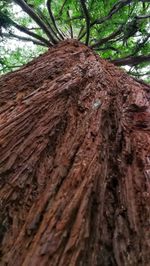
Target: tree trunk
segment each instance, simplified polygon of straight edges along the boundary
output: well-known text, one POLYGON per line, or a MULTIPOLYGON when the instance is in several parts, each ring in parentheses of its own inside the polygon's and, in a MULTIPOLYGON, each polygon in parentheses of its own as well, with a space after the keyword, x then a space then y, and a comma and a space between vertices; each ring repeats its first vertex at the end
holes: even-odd
POLYGON ((1 247, 0 251, 1 261, 0 265, 15 266, 57 266, 107 266, 111 265, 126 266, 149 265, 150 231, 150 109, 149 101, 150 97, 150 86, 141 84, 107 61, 100 59, 91 49, 73 40, 62 42, 19 70, 1 77, 0 82, 0 186, 0 233, 1 247))

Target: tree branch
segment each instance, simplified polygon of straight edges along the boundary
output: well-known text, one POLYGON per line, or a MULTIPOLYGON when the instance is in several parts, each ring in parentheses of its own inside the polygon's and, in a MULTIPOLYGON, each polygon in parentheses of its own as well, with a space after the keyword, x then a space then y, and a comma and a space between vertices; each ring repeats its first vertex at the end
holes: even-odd
POLYGON ((134 76, 141 77, 148 75, 150 75, 150 71, 149 71, 145 73, 141 73, 129 71, 127 73, 134 76))
POLYGON ((112 33, 108 36, 95 42, 94 44, 89 47, 94 48, 96 48, 98 46, 105 44, 105 43, 119 35, 122 31, 122 28, 124 27, 120 26, 118 30, 112 33))
POLYGON ((86 26, 82 25, 79 31, 78 36, 78 40, 80 40, 81 36, 82 33, 85 27, 86 26))
POLYGON ((67 23, 71 21, 84 19, 84 16, 76 16, 74 17, 73 17, 69 19, 65 20, 65 23, 67 23))
POLYGON ((137 19, 141 19, 150 18, 150 14, 146 14, 148 15, 144 15, 136 16, 137 19))
POLYGON ((135 48, 135 50, 132 54, 132 56, 134 56, 138 53, 148 40, 150 38, 150 34, 149 34, 143 39, 144 40, 140 43, 137 42, 137 44, 135 48))
POLYGON ((137 65, 141 63, 148 62, 150 62, 150 54, 146 55, 144 55, 133 57, 135 56, 130 56, 123 58, 113 60, 109 60, 113 63, 118 66, 129 65, 133 66, 137 65))
MULTIPOLYGON (((72 39, 73 37, 73 30, 71 22, 71 19, 69 22, 70 31, 71 37, 72 39)), ((69 9, 67 10, 67 14, 69 18, 70 19, 69 9)))
POLYGON ((59 12, 59 16, 61 16, 65 5, 67 1, 68 0, 64 0, 64 1, 61 8, 59 12))
POLYGON ((2 65, 2 70, 0 67, 0 69, 2 72, 3 74, 4 72, 4 70, 12 70, 16 68, 19 68, 23 66, 23 64, 21 65, 14 65, 10 66, 12 65, 6 65, 6 63, 4 67, 4 65, 0 63, 1 67, 2 65))
MULTIPOLYGON (((113 5, 113 6, 107 16, 104 17, 100 19, 96 19, 96 20, 92 22, 90 26, 92 26, 96 24, 101 24, 105 22, 105 21, 109 19, 116 13, 125 6, 130 4, 131 2, 132 4, 132 0, 121 0, 119 1, 113 5)), ((142 0, 138 0, 141 2, 149 2, 149 0, 144 0, 146 1, 142 0)))
MULTIPOLYGON (((9 17, 6 16, 6 17, 8 21, 9 25, 14 27, 20 31, 30 36, 31 36, 36 39, 45 44, 45 46, 52 46, 52 44, 50 43, 51 42, 41 36, 31 31, 27 28, 24 26, 19 25, 9 17)), ((1 33, 1 37, 3 34, 4 33, 1 33)))
MULTIPOLYGON (((110 11, 107 16, 104 17, 100 19, 97 19, 90 23, 90 27, 94 26, 96 24, 101 24, 105 22, 107 20, 108 20, 123 7, 131 2, 133 0, 129 0, 123 1, 125 0, 121 0, 115 4, 110 11)), ((80 40, 85 36, 86 32, 85 32, 80 36, 80 40)))
POLYGON ((125 0, 121 0, 119 1, 113 5, 113 6, 109 12, 108 15, 100 19, 97 19, 94 21, 93 22, 91 25, 92 26, 96 24, 101 24, 107 20, 109 19, 122 8, 126 5, 130 4, 132 0, 128 0, 124 1, 125 0))
POLYGON ((90 18, 88 10, 86 6, 86 0, 80 0, 81 6, 82 7, 86 22, 86 43, 85 41, 86 45, 88 45, 90 36, 90 18))
POLYGON ((50 18, 53 24, 55 29, 59 35, 62 41, 64 39, 63 35, 61 33, 58 28, 56 24, 55 19, 52 12, 51 5, 52 0, 47 0, 47 3, 46 3, 50 18))
POLYGON ((3 37, 9 38, 13 38, 18 39, 22 41, 33 42, 34 44, 47 47, 47 45, 39 41, 35 40, 31 38, 26 37, 17 35, 10 32, 8 33, 3 33, 2 37, 5 36, 3 37))
POLYGON ((112 46, 105 46, 107 47, 94 48, 94 50, 98 51, 102 51, 111 50, 117 52, 118 53, 122 52, 120 50, 112 46))
POLYGON ((29 15, 41 28, 46 34, 53 44, 56 44, 57 42, 57 41, 54 37, 50 28, 48 28, 46 24, 43 21, 34 11, 24 0, 12 0, 16 3, 21 7, 23 11, 29 15))
POLYGON ((10 21, 13 27, 14 26, 16 28, 20 31, 28 35, 33 37, 38 40, 41 41, 41 42, 47 44, 45 45, 49 47, 53 45, 46 39, 33 32, 32 32, 27 28, 24 26, 19 25, 11 19, 9 18, 10 21))
POLYGON ((131 0, 122 0, 118 1, 118 2, 114 4, 109 13, 108 16, 111 15, 111 16, 115 13, 119 11, 120 9, 129 4, 133 1, 131 0))

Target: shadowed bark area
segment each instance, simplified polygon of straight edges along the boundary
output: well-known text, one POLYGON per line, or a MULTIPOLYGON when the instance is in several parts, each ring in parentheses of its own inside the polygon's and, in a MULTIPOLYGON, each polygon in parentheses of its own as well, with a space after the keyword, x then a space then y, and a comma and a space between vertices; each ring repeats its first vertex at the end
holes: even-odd
POLYGON ((47 265, 52 266, 61 265, 81 266, 107 266, 111 265, 126 266, 149 265, 150 231, 150 109, 149 101, 150 97, 150 86, 138 83, 108 61, 102 60, 87 47, 75 41, 64 41, 16 72, 1 77, 0 82, 0 205, 0 235, 1 245, 0 252, 1 260, 0 265, 31 266, 47 265))

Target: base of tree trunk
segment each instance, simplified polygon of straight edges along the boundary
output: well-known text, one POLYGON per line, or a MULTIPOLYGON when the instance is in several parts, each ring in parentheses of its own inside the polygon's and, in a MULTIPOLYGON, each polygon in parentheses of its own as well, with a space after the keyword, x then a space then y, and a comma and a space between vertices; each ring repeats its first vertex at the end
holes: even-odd
POLYGON ((14 266, 40 266, 44 265, 55 266, 107 266, 111 265, 126 266, 149 266, 150 256, 150 116, 150 86, 139 83, 107 61, 101 59, 87 47, 73 40, 62 42, 19 70, 1 77, 0 82, 1 95, 0 100, 0 237, 1 243, 0 254, 1 258, 0 265, 14 266))

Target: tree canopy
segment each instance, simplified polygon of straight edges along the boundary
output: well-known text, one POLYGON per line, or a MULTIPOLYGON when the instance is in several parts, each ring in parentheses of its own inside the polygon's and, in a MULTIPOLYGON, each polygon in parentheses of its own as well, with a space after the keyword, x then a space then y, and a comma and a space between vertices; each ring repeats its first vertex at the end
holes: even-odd
POLYGON ((0 69, 2 73, 8 72, 22 65, 50 47, 65 39, 72 38, 77 39, 95 50, 101 57, 109 60, 120 66, 127 66, 128 73, 137 77, 141 77, 150 80, 150 71, 148 67, 150 60, 150 32, 149 28, 150 24, 150 0, 72 0, 33 0, 2 0, 0 3, 0 69))

